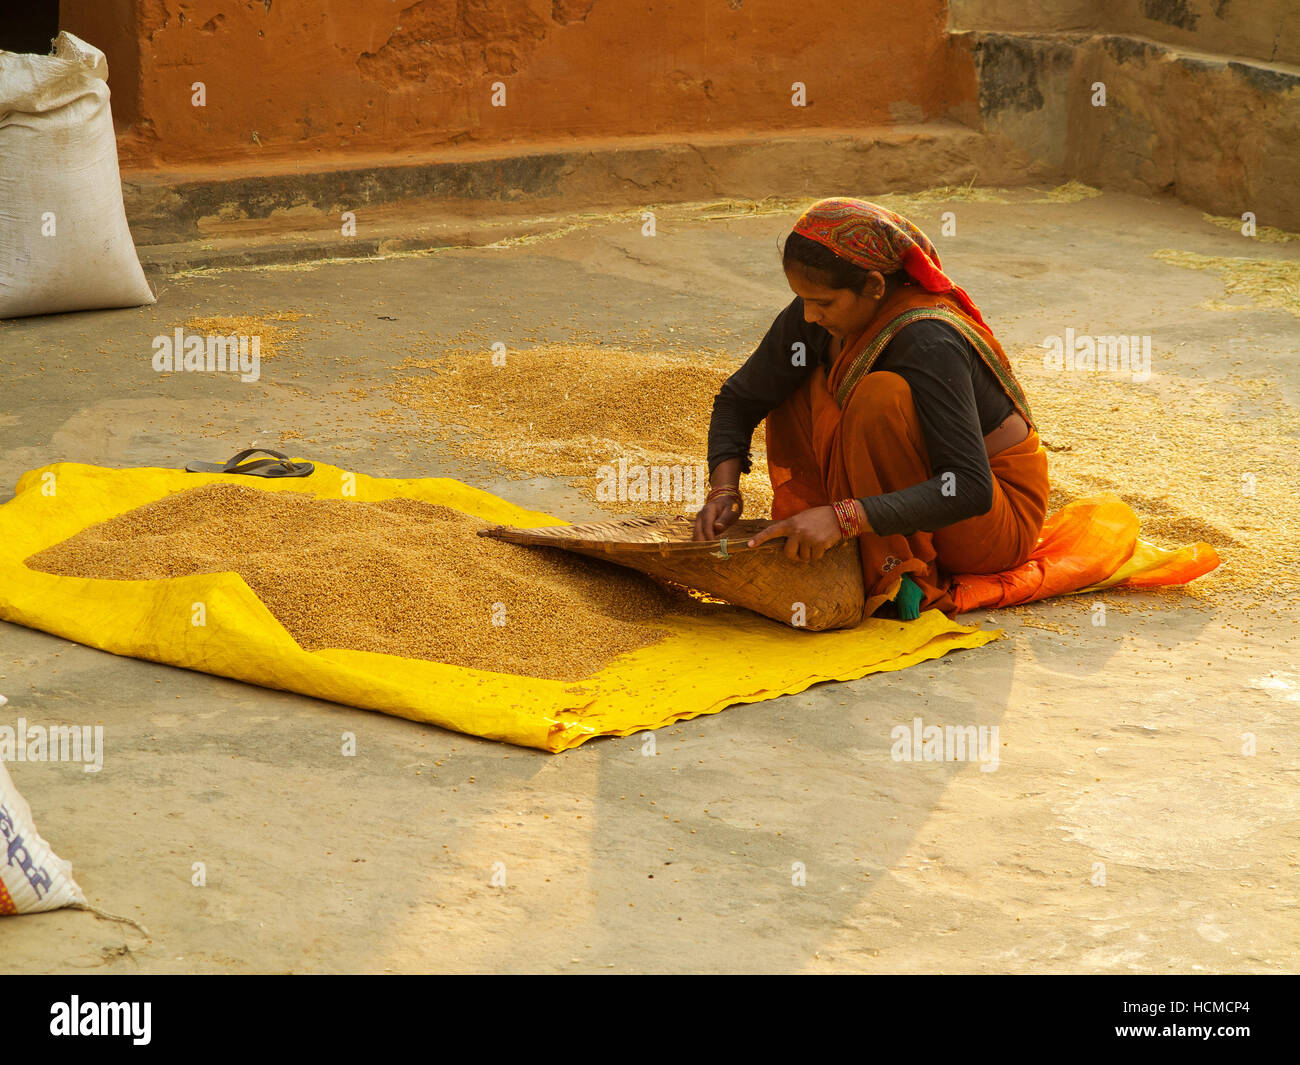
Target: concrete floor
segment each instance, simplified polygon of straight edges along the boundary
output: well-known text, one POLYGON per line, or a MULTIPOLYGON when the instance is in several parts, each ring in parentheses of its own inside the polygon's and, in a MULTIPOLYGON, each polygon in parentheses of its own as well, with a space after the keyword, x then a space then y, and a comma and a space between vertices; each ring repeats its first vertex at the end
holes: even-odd
MULTIPOLYGON (((236 682, 100 653, 35 631, 0 623, 0 690, 29 722, 105 725, 104 771, 49 763, 10 766, 45 835, 98 907, 138 919, 150 935, 73 910, 4 921, 0 969, 19 972, 512 971, 1280 972, 1297 964, 1297 829, 1295 624, 1273 615, 1246 629, 1227 598, 1172 603, 1136 593, 1106 630, 1087 627, 1088 603, 1073 598, 965 621, 1003 626, 1005 639, 906 670, 729 710, 663 730, 657 758, 642 757, 640 739, 603 740, 555 757, 236 682), (894 763, 889 729, 917 717, 999 725, 1005 746, 997 773, 966 763, 894 763), (357 757, 340 757, 341 732, 357 734, 357 757), (1240 756, 1241 732, 1257 734, 1258 755, 1240 756), (193 862, 206 864, 206 887, 191 885, 193 862)), ((155 307, 0 322, 0 499, 24 470, 57 460, 173 467, 301 430, 301 453, 382 476, 450 475, 570 520, 592 514, 574 489, 546 481, 513 481, 407 442, 345 389, 378 381, 401 359, 468 328, 513 343, 529 330, 559 340, 581 327, 631 342, 646 327, 674 342, 728 347, 740 362, 790 297, 774 248, 790 217, 662 224, 652 241, 630 224, 582 229, 547 243, 283 270, 254 269, 163 280, 155 307), (304 352, 265 365, 256 387, 191 373, 160 380, 150 369, 150 339, 197 315, 263 314, 286 308, 308 313, 304 352)), ((1283 311, 1208 312, 1198 305, 1223 293, 1216 275, 1179 270, 1149 257, 1155 247, 1296 259, 1290 245, 1247 251, 1186 206, 1110 195, 1076 204, 935 204, 914 218, 935 235, 941 209, 957 211, 962 239, 938 240, 947 269, 975 298, 1009 350, 1023 349, 1079 319, 1096 332, 1152 333, 1171 350, 1192 340, 1199 358, 1163 361, 1149 387, 1169 393, 1222 377, 1229 350, 1295 407, 1297 319, 1283 311), (1101 307, 1127 314, 1107 330, 1101 307)))

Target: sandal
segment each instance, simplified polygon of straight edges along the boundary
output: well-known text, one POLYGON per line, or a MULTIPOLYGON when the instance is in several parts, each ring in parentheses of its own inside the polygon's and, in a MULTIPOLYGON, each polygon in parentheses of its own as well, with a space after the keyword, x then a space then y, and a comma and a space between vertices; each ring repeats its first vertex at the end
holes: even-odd
POLYGON ((187 472, 203 473, 242 474, 272 478, 309 476, 314 470, 314 464, 306 462, 294 463, 287 456, 274 450, 259 448, 250 448, 239 452, 223 465, 214 463, 197 461, 189 463, 185 468, 187 472), (275 457, 247 462, 242 461, 254 454, 263 454, 275 457))

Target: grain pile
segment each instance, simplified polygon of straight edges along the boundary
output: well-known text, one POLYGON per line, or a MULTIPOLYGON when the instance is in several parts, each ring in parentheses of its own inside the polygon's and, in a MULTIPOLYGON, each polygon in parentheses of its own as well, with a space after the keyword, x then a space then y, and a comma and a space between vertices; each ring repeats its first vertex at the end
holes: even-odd
POLYGON ((630 570, 554 549, 518 546, 474 535, 484 523, 451 509, 408 499, 368 502, 317 499, 296 493, 268 492, 236 485, 208 485, 170 496, 97 525, 26 560, 29 568, 69 576, 125 580, 232 571, 240 575, 287 630, 305 649, 343 648, 391 654, 504 673, 564 680, 584 678, 618 655, 657 642, 667 631, 653 624, 668 614, 705 609, 630 570), (505 625, 492 624, 495 603, 505 604, 505 625))
MULTIPOLYGON (((451 348, 438 360, 408 358, 400 366, 387 394, 405 410, 418 416, 429 426, 432 439, 460 456, 497 465, 518 475, 572 478, 586 497, 616 514, 693 513, 700 500, 674 502, 600 501, 597 496, 598 470, 621 459, 646 467, 698 466, 707 463, 707 437, 713 397, 739 360, 722 351, 670 352, 585 343, 550 343, 507 352, 504 365, 495 365, 488 349, 451 348)), ((761 424, 754 437, 752 473, 742 480, 748 518, 770 515, 771 490, 766 471, 764 437, 761 424)))

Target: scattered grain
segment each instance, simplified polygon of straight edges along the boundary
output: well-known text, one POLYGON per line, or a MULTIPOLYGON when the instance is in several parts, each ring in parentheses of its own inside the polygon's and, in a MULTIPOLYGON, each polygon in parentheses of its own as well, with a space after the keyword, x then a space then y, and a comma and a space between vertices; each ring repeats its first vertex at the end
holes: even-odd
MULTIPOLYGON (((1273 602, 1279 610, 1292 611, 1300 582, 1292 561, 1300 555, 1300 509, 1297 505, 1294 415, 1282 396, 1264 380, 1229 372, 1194 385, 1178 379, 1171 388, 1159 371, 1161 360, 1182 356, 1153 351, 1153 379, 1141 386, 1115 374, 1053 372, 1044 368, 1042 350, 1030 348, 1013 355, 1017 375, 1026 389, 1041 434, 1048 445, 1052 511, 1074 498, 1108 492, 1119 495, 1140 515, 1142 538, 1169 548, 1205 541, 1219 550, 1223 565, 1189 585, 1143 591, 1169 603, 1239 592, 1251 607, 1273 602)), ((1212 362, 1210 352, 1195 356, 1212 362)))
POLYGON ((259 358, 266 359, 289 353, 295 349, 300 336, 300 331, 269 323, 297 321, 306 315, 299 312, 284 311, 260 316, 254 315, 194 317, 184 323, 185 328, 192 333, 217 336, 259 336, 259 358))

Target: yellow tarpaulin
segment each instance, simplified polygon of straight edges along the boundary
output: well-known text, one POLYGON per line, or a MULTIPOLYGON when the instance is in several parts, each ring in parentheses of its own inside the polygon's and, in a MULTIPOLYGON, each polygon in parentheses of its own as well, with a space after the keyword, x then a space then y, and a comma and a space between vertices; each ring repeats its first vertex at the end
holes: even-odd
POLYGON ((821 633, 801 632, 756 615, 665 620, 670 636, 618 659, 579 683, 517 676, 369 652, 302 649, 236 573, 199 574, 171 579, 124 581, 65 577, 29 570, 23 560, 92 526, 176 492, 222 481, 273 492, 301 492, 324 498, 376 501, 402 496, 449 507, 489 522, 528 527, 564 524, 556 518, 517 506, 451 479, 379 479, 317 462, 313 476, 281 480, 147 468, 115 470, 74 463, 54 464, 22 475, 13 500, 0 507, 0 618, 113 653, 169 664, 386 713, 492 739, 559 753, 601 735, 622 736, 745 703, 801 691, 820 681, 855 679, 877 671, 895 670, 996 639, 1000 633, 957 625, 933 609, 910 624, 871 618, 855 629, 821 633), (206 625, 190 625, 191 604, 205 603, 206 625))

